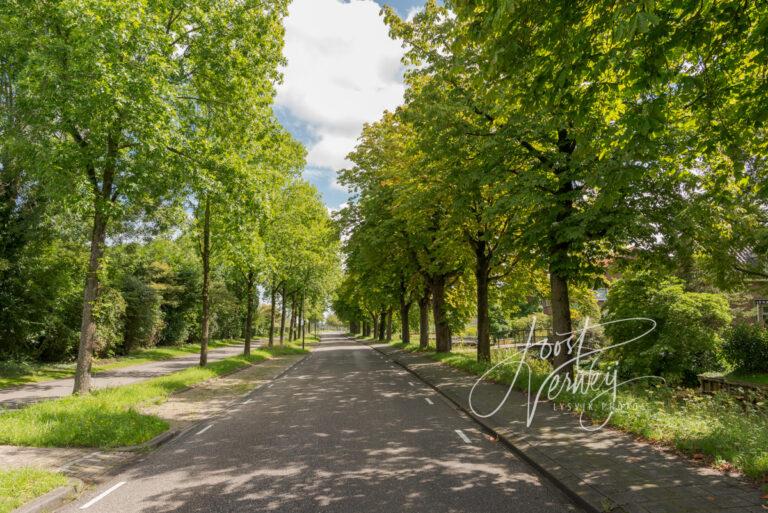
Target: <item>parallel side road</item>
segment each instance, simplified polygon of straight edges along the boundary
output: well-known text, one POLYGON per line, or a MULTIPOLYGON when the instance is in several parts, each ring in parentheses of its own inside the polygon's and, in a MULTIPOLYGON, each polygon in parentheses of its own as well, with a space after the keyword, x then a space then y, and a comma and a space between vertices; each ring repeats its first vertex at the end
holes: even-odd
POLYGON ((555 512, 578 511, 564 495, 499 444, 486 438, 472 422, 443 400, 438 394, 372 349, 338 336, 325 336, 310 356, 276 381, 253 392, 225 416, 205 422, 64 508, 68 512, 243 512, 247 511, 372 513, 377 512, 555 512))
MULTIPOLYGON (((92 388, 96 389, 126 385, 161 376, 198 365, 199 361, 199 355, 194 353, 187 356, 183 356, 165 360, 123 367, 97 373, 92 375, 92 388)), ((71 395, 74 384, 74 378, 63 378, 55 380, 33 383, 6 389, 0 389, 0 409, 16 408, 36 402, 71 395)), ((208 355, 208 361, 212 362, 243 353, 243 345, 234 345, 210 349, 208 355)))

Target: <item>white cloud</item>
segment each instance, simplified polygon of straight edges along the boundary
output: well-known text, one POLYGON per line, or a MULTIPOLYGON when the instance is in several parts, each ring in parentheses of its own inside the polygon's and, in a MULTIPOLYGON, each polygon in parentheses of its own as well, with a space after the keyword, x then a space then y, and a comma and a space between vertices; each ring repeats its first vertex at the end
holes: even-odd
POLYGON ((406 21, 411 22, 412 22, 416 15, 425 10, 423 6, 412 6, 408 11, 406 17, 406 21))
POLYGON ((315 142, 309 146, 308 165, 338 169, 348 166, 345 156, 354 148, 363 123, 377 120, 385 109, 392 110, 402 102, 404 89, 400 59, 403 52, 400 43, 389 38, 388 30, 379 14, 380 6, 371 0, 354 0, 345 4, 337 0, 294 0, 289 8, 289 15, 285 22, 286 31, 285 54, 288 64, 284 71, 284 82, 278 87, 277 104, 308 125, 315 142))

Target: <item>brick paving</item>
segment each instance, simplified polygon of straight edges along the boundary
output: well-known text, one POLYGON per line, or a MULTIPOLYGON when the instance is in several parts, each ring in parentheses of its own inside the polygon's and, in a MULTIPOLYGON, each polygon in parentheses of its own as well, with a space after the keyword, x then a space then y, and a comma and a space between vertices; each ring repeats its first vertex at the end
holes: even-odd
MULTIPOLYGON (((705 466, 697 466, 681 456, 637 440, 627 433, 608 428, 595 432, 580 430, 578 418, 567 412, 557 411, 549 404, 540 404, 530 427, 525 426, 527 395, 513 390, 505 405, 492 417, 480 420, 489 428, 502 436, 525 458, 548 474, 572 495, 581 498, 592 510, 620 513, 765 513, 758 488, 739 476, 727 474, 705 466)), ((469 392, 477 377, 435 361, 425 356, 400 350, 387 345, 378 344, 374 347, 413 372, 468 412, 469 392)), ((507 392, 508 386, 485 383, 475 389, 472 402, 477 412, 492 412, 507 392)))
MULTIPOLYGON (((230 375, 212 379, 173 395, 164 403, 157 405, 149 405, 142 408, 142 412, 159 416, 170 423, 171 430, 179 431, 196 422, 222 414, 234 408, 242 395, 270 381, 301 359, 305 355, 283 355, 257 363, 230 375)), ((99 482, 138 458, 144 457, 144 453, 124 450, 100 450, 92 448, 43 448, 0 445, 0 468, 32 467, 58 471, 89 483, 99 482)))

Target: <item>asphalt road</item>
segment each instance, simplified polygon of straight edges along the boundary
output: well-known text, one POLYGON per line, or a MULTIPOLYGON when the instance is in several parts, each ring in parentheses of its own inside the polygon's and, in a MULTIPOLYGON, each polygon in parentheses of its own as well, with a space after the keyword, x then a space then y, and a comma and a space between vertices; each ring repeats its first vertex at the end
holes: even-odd
MULTIPOLYGON (((94 389, 127 385, 185 369, 199 364, 199 354, 192 354, 171 359, 118 368, 98 373, 92 375, 92 385, 94 389)), ((43 400, 66 396, 71 394, 74 386, 74 378, 65 378, 55 380, 33 383, 6 389, 0 389, 0 409, 7 408, 15 408, 43 400)), ((243 353, 242 344, 209 349, 208 361, 212 362, 243 353)))
POLYGON ((313 353, 275 382, 254 391, 226 415, 203 423, 147 456, 116 477, 91 490, 63 510, 70 512, 347 512, 352 513, 397 512, 546 512, 579 511, 562 493, 499 443, 489 440, 474 423, 443 400, 436 392, 372 349, 337 336, 325 336, 313 353))

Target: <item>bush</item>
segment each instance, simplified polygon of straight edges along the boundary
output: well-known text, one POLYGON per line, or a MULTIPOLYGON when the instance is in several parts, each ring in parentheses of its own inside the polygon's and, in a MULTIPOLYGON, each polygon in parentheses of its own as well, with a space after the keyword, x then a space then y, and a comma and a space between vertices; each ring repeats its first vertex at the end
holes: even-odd
POLYGON ((727 335, 723 349, 726 359, 735 366, 739 372, 768 372, 768 330, 755 325, 739 324, 732 328, 727 335))
POLYGON ((94 318, 97 326, 96 331, 96 354, 103 357, 108 356, 113 356, 120 347, 123 341, 126 306, 126 302, 120 292, 110 287, 105 287, 100 290, 94 306, 94 318))
POLYGON ((158 345, 181 345, 196 337, 195 329, 199 324, 200 310, 199 306, 201 283, 201 278, 199 270, 193 266, 185 267, 180 265, 179 269, 167 274, 159 283, 163 297, 163 303, 161 307, 164 323, 164 327, 159 336, 158 345))
POLYGON ((126 303, 124 340, 121 353, 126 354, 140 347, 155 346, 158 334, 162 328, 162 319, 160 309, 162 299, 152 287, 141 279, 134 276, 127 276, 124 281, 122 289, 126 303))
MULTIPOLYGON (((625 377, 649 375, 663 376, 672 384, 694 385, 697 381, 697 374, 712 370, 721 370, 723 366, 722 355, 723 335, 732 320, 726 297, 720 294, 688 292, 684 290, 682 282, 675 279, 659 279, 648 273, 640 273, 626 276, 615 283, 609 290, 604 321, 609 321, 640 317, 650 318, 658 322, 655 330, 637 341, 615 349, 611 353, 619 362, 619 370, 625 377)), ((648 324, 637 321, 612 324, 605 326, 605 332, 614 344, 632 339, 648 329, 648 324)))

